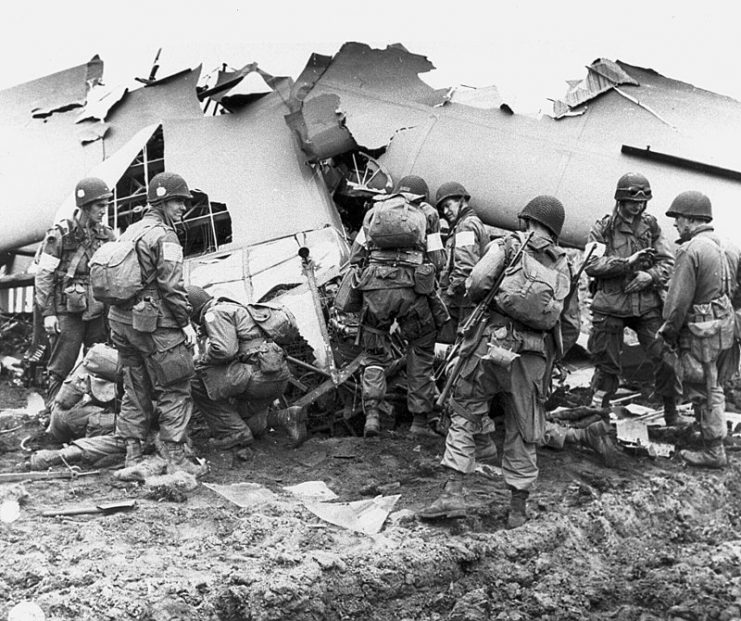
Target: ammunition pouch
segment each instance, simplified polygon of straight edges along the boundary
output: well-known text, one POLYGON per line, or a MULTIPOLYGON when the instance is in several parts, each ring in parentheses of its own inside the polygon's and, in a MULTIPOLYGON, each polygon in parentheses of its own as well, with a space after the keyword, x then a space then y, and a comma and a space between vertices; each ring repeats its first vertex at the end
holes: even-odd
POLYGON ((64 288, 65 303, 67 312, 72 313, 82 313, 86 311, 88 307, 88 302, 87 287, 82 282, 74 282, 64 288))
POLYGON ((691 319, 687 324, 689 347, 692 356, 702 363, 716 362, 722 351, 728 349, 734 344, 736 316, 728 296, 724 295, 706 304, 694 305, 690 314, 691 319))

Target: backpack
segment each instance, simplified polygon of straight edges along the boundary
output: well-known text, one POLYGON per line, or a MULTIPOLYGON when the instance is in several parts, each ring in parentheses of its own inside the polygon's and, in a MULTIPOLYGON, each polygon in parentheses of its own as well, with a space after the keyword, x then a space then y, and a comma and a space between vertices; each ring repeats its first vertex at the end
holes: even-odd
POLYGON ((267 337, 278 345, 284 346, 293 343, 300 335, 294 315, 283 305, 264 302, 260 303, 249 303, 243 304, 227 297, 221 297, 217 300, 230 302, 246 308, 251 317, 267 337))
POLYGON ((374 246, 378 248, 409 248, 419 245, 424 245, 427 225, 426 217, 418 207, 410 203, 402 195, 395 195, 377 203, 373 208, 369 224, 367 236, 374 246))
POLYGON ((130 238, 123 237, 117 240, 104 243, 92 256, 89 263, 90 282, 93 296, 98 301, 112 305, 122 305, 128 302, 144 288, 139 260, 136 248, 137 243, 153 226, 148 226, 143 228, 130 238))
POLYGON ((494 299, 501 312, 534 330, 545 331, 554 328, 558 322, 571 287, 571 281, 568 275, 568 259, 566 254, 559 258, 553 266, 547 267, 526 252, 522 252, 518 262, 506 268, 504 278, 494 299))

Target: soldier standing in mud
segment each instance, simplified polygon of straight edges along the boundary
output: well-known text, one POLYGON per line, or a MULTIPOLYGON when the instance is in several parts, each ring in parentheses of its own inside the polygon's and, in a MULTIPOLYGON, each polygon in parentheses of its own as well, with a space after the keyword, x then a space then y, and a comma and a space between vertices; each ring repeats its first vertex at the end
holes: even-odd
POLYGON ((363 407, 366 415, 364 437, 378 436, 380 429, 380 411, 387 389, 385 370, 393 358, 389 331, 395 321, 408 345, 406 352, 407 392, 407 408, 414 415, 410 432, 417 435, 437 436, 431 428, 436 390, 433 377, 434 349, 438 328, 448 319, 442 303, 437 309, 431 297, 435 295, 437 266, 442 262, 443 249, 439 234, 439 220, 426 203, 427 185, 421 177, 407 176, 400 180, 397 190, 388 196, 379 196, 365 217, 362 229, 354 241, 350 262, 363 268, 356 287, 362 292, 363 306, 361 313, 362 343, 367 359, 362 378, 363 407), (393 238, 403 229, 404 237, 393 238))
POLYGON ((665 423, 672 426, 677 423, 676 399, 681 393, 681 386, 672 368, 662 360, 661 344, 654 338, 661 323, 662 294, 674 264, 674 259, 655 217, 645 212, 647 203, 653 197, 647 178, 638 173, 627 173, 619 179, 615 194, 616 203, 613 212, 594 223, 588 238, 588 244, 595 244, 596 250, 588 261, 585 270, 596 286, 592 304, 592 329, 588 344, 595 366, 595 372, 591 380, 592 406, 601 408, 608 406, 618 387, 621 370, 620 357, 622 351, 624 327, 629 327, 636 331, 640 343, 654 367, 655 392, 663 398, 665 423))
POLYGON ((723 442, 726 436, 725 395, 722 386, 724 375, 738 370, 738 346, 736 341, 734 308, 741 307, 739 296, 741 277, 739 270, 739 249, 725 241, 721 242, 712 225, 712 206, 708 197, 697 190, 680 193, 673 201, 666 215, 675 219, 675 225, 680 236, 675 269, 670 281, 663 313, 663 322, 657 336, 671 347, 678 348, 685 395, 693 404, 696 417, 700 423, 704 448, 698 451, 682 450, 679 455, 690 465, 714 468, 722 468, 728 464, 723 442), (728 357, 734 362, 724 365, 724 357, 728 357))
MULTIPOLYGON (((454 343, 457 337, 458 328, 466 321, 474 306, 466 290, 466 280, 485 252, 490 239, 487 229, 479 217, 469 204, 470 195, 461 183, 453 181, 444 183, 438 189, 436 195, 436 207, 442 218, 450 227, 445 244, 447 256, 440 278, 441 296, 449 312, 450 319, 440 330, 437 342, 454 343)), ((497 458, 497 450, 491 435, 495 430, 495 425, 487 413, 482 419, 480 428, 475 434, 477 456, 480 460, 494 462, 497 458)))
POLYGON ((75 365, 82 345, 86 349, 96 343, 106 341, 105 306, 94 299, 90 291, 88 261, 101 245, 115 237, 111 228, 103 222, 112 193, 104 181, 94 177, 87 177, 78 182, 75 189, 76 210, 71 219, 62 221, 49 230, 41 248, 35 280, 35 301, 42 314, 44 329, 51 341, 51 353, 47 368, 48 382, 46 405, 49 410, 64 380, 75 365))
MULTIPOLYGON (((563 204, 553 196, 537 196, 518 213, 528 232, 533 232, 519 260, 524 261, 526 255, 545 268, 553 284, 554 300, 559 305, 529 304, 526 312, 535 316, 546 313, 552 305, 550 329, 535 329, 516 317, 499 293, 494 296, 484 330, 468 337, 461 349, 461 356, 466 356, 450 402, 451 418, 442 465, 449 469, 449 478, 441 496, 419 514, 422 518, 459 517, 465 515, 464 479, 475 471, 476 447, 474 435, 479 429, 481 418, 488 413, 492 397, 498 393, 505 393, 505 436, 502 466, 504 479, 512 494, 508 525, 512 529, 526 522, 526 500, 538 474, 536 449, 543 441, 545 430, 544 402, 555 360, 577 340, 580 320, 577 295, 569 296, 572 270, 565 252, 556 242, 565 218, 563 204)), ((518 232, 492 243, 483 258, 471 271, 467 292, 472 301, 484 300, 526 239, 518 232)))
POLYGON ((190 380, 194 372, 192 349, 196 344, 196 333, 190 322, 189 306, 183 278, 183 250, 175 230, 175 223, 181 219, 192 196, 184 179, 177 174, 164 172, 152 177, 148 191, 149 208, 140 221, 133 224, 122 235, 121 240, 138 240, 135 245, 144 287, 131 305, 112 306, 109 313, 113 344, 118 351, 123 378, 124 394, 117 422, 118 432, 126 441, 126 467, 116 473, 117 478, 139 480, 143 461, 151 465, 152 474, 160 474, 163 469, 159 456, 147 461, 143 456, 142 446, 155 421, 159 421, 159 433, 169 472, 183 471, 196 475, 204 473, 202 466, 193 464, 186 456, 187 425, 191 417, 193 405, 190 388, 190 380))

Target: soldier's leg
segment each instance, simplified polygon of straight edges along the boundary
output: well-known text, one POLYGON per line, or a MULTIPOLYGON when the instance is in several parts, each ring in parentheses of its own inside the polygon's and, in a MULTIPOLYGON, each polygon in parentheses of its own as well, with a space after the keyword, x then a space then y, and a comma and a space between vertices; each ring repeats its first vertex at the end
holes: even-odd
POLYGON ((87 352, 89 348, 98 343, 105 343, 108 339, 108 327, 105 316, 103 315, 84 322, 84 337, 83 341, 84 351, 87 352))
POLYGON ((50 357, 47 367, 49 378, 46 403, 50 409, 55 397, 59 390, 63 381, 74 367, 80 353, 85 333, 85 326, 80 315, 72 314, 64 314, 58 316, 60 332, 51 339, 51 346, 50 357))
POLYGON ((595 407, 602 407, 607 404, 618 388, 621 369, 620 361, 623 345, 624 319, 594 312, 592 330, 589 338, 588 347, 596 370, 591 381, 591 390, 595 397, 595 407))
POLYGON ((124 390, 117 422, 117 429, 120 436, 126 440, 141 442, 145 440, 150 429, 154 413, 153 400, 153 387, 145 365, 145 358, 152 352, 153 346, 148 334, 136 333, 131 326, 111 321, 111 338, 118 352, 124 390))
POLYGON ((409 412, 413 414, 412 433, 435 436, 435 432, 429 427, 428 422, 432 415, 436 390, 433 376, 434 372, 434 349, 436 337, 434 322, 427 297, 408 290, 411 304, 402 306, 398 319, 402 335, 406 338, 409 344, 407 351, 407 405, 409 412))
POLYGON ((201 377, 197 376, 191 380, 191 393, 195 406, 202 415, 211 432, 213 443, 217 448, 230 448, 235 446, 249 444, 254 440, 250 429, 238 412, 236 406, 227 399, 210 399, 205 386, 201 377))
POLYGON ((727 433, 725 411, 725 395, 718 382, 717 368, 714 363, 703 364, 706 376, 705 384, 698 384, 684 383, 685 395, 693 402, 696 412, 699 416, 701 430, 704 446, 702 450, 697 451, 681 450, 680 455, 689 465, 714 468, 721 468, 727 465, 727 459, 723 443, 727 433))
POLYGON ((537 446, 542 443, 545 431, 545 416, 543 407, 544 395, 544 376, 548 366, 543 356, 522 352, 521 357, 513 362, 509 370, 502 367, 497 368, 498 377, 501 384, 506 387, 505 402, 505 437, 502 461, 503 479, 512 493, 508 527, 515 528, 521 525, 527 520, 526 503, 530 491, 538 478, 537 453, 537 446))
POLYGON ((83 405, 77 404, 71 408, 67 409, 63 409, 58 404, 54 404, 52 408, 51 416, 49 425, 46 431, 56 440, 61 443, 65 443, 77 438, 85 436, 89 418, 92 412, 98 412, 103 409, 98 406, 90 404, 83 405))
POLYGON ((380 407, 385 397, 387 386, 384 370, 392 358, 390 350, 388 331, 393 321, 398 302, 400 290, 396 289, 363 291, 365 309, 362 330, 363 349, 366 355, 366 363, 363 372, 361 385, 363 398, 363 407, 366 417, 364 435, 369 438, 380 433, 380 407))

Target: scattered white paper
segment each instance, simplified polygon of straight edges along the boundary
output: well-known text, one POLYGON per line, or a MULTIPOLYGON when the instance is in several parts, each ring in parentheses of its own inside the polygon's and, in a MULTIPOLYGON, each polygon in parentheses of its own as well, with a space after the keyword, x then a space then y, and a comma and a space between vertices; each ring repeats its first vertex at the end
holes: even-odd
POLYGON ((398 494, 391 496, 379 496, 373 499, 356 501, 347 503, 329 503, 305 500, 304 504, 307 509, 322 519, 335 525, 368 535, 373 535, 379 532, 392 509, 402 495, 398 494))
POLYGON ((277 495, 263 486, 255 483, 244 482, 228 485, 224 485, 205 483, 203 485, 242 508, 251 508, 279 500, 277 495))
POLYGON ((322 501, 334 500, 339 497, 326 485, 325 481, 308 481, 296 485, 284 487, 283 489, 302 499, 322 501))

